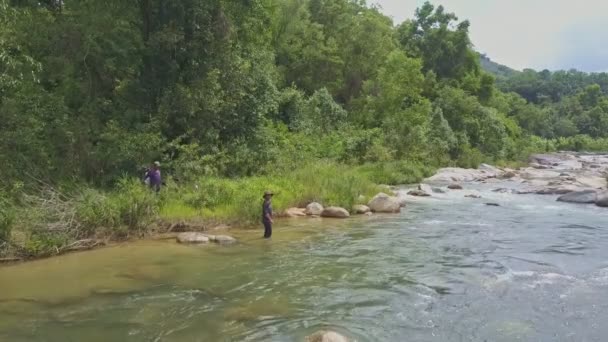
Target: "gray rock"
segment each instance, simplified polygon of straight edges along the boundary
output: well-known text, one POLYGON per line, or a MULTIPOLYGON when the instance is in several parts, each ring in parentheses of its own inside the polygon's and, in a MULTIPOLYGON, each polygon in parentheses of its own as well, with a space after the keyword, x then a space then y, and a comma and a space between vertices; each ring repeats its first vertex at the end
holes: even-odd
POLYGON ((441 188, 433 187, 432 190, 433 193, 446 193, 446 191, 445 190, 441 188))
POLYGON ((308 215, 313 215, 317 216, 321 215, 322 212, 324 208, 322 205, 316 202, 311 202, 313 203, 308 204, 306 208, 305 213, 308 215))
POLYGON ((230 244, 235 243, 238 241, 236 239, 230 236, 224 235, 214 235, 212 241, 221 244, 230 244))
POLYGON ((561 196, 556 200, 561 202, 578 203, 595 203, 597 199, 597 194, 596 190, 585 190, 581 191, 575 191, 561 196))
POLYGON ((346 337, 336 332, 330 331, 319 331, 305 338, 305 342, 349 342, 350 340, 346 337))
POLYGON ((306 209, 302 208, 290 208, 286 210, 285 209, 284 215, 288 217, 302 217, 307 216, 306 209))
POLYGON ((396 213, 400 212, 402 205, 399 199, 395 197, 388 195, 384 193, 380 193, 375 196, 369 201, 368 206, 373 212, 388 213, 396 213))
POLYGON ((410 190, 407 194, 411 196, 426 197, 432 196, 430 194, 422 190, 410 190))
POLYGON ((597 194, 597 198, 596 202, 595 202, 597 206, 604 207, 608 207, 608 191, 604 191, 602 192, 597 194))
POLYGON ((496 203, 485 203, 485 205, 490 206, 492 206, 499 207, 500 205, 496 203))
POLYGON ((185 232, 177 235, 177 242, 185 244, 200 244, 207 243, 210 241, 209 237, 204 234, 195 232, 185 232))
POLYGON ((424 184, 419 184, 417 188, 419 190, 424 192, 428 194, 432 192, 433 192, 433 190, 430 185, 424 184))
POLYGON ((371 212, 371 210, 368 206, 364 205, 354 205, 353 208, 353 212, 356 214, 365 214, 369 212, 371 212))
POLYGON ((335 218, 348 218, 350 215, 348 211, 346 209, 338 207, 327 207, 326 209, 325 207, 321 214, 322 217, 335 218))
POLYGON ((467 194, 469 195, 465 195, 464 197, 469 198, 473 198, 477 199, 482 197, 481 195, 475 194, 467 194))
POLYGON ((461 190, 464 188, 459 184, 454 183, 449 185, 448 184, 447 188, 453 190, 461 190))

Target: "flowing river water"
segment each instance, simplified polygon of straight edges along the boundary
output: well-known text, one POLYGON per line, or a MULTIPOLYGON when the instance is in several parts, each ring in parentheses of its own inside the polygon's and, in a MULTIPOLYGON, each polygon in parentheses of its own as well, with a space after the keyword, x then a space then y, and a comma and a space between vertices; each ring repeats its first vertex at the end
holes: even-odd
POLYGON ((556 196, 524 195, 491 192, 493 185, 467 184, 479 191, 483 199, 463 198, 463 192, 453 191, 430 198, 413 200, 401 214, 360 217, 343 220, 304 219, 278 222, 272 241, 260 240, 261 230, 232 232, 240 241, 234 246, 183 246, 170 241, 144 241, 0 268, 0 341, 299 341, 318 329, 333 329, 357 341, 606 341, 608 328, 608 210, 594 206, 555 202, 556 196), (485 202, 495 202, 501 206, 487 206, 485 202))

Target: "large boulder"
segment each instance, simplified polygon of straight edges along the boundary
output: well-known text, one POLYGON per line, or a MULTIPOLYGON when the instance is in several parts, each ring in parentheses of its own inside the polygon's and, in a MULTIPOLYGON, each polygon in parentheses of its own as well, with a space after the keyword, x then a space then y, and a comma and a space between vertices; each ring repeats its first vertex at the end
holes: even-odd
POLYGON ((353 208, 353 212, 356 214, 365 214, 371 211, 371 210, 368 206, 364 205, 354 205, 353 208))
POLYGON ((566 194, 559 197, 556 201, 575 203, 595 203, 597 199, 597 190, 583 190, 581 191, 577 191, 566 194))
POLYGON ((305 342, 349 342, 348 338, 336 332, 330 331, 319 331, 305 338, 305 342))
POLYGON ((177 235, 177 242, 185 244, 199 244, 208 243, 210 240, 208 236, 204 234, 196 232, 185 232, 177 235))
POLYGON ((285 209, 284 215, 287 217, 302 217, 307 216, 306 209, 302 208, 290 208, 286 210, 285 209))
POLYGON ((346 209, 338 207, 327 207, 326 209, 325 207, 321 214, 322 217, 337 218, 348 218, 350 215, 348 211, 346 209))
POLYGON ((373 212, 388 213, 399 213, 402 206, 399 199, 396 197, 390 196, 384 193, 380 193, 375 196, 369 201, 368 206, 373 212))
POLYGON ((608 207, 608 191, 604 191, 602 192, 597 194, 596 205, 602 207, 608 207))
POLYGON ((321 215, 322 212, 324 208, 322 205, 316 202, 311 202, 313 203, 308 204, 306 208, 305 213, 308 215, 312 215, 317 216, 321 215))

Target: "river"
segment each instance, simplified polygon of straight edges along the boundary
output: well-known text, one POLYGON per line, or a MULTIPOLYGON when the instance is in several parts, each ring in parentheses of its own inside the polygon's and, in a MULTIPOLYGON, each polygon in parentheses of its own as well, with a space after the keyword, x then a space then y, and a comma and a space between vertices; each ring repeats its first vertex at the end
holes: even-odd
POLYGON ((524 195, 491 192, 496 185, 467 183, 466 188, 475 188, 484 198, 463 198, 463 192, 455 191, 423 199, 413 199, 402 213, 340 220, 305 219, 280 221, 271 242, 260 239, 261 231, 234 231, 240 243, 232 246, 183 246, 170 241, 144 241, 0 268, 0 341, 299 341, 318 329, 332 329, 359 341, 604 341, 608 335, 608 208, 556 202, 556 196, 524 195), (489 201, 501 206, 486 206, 489 201))

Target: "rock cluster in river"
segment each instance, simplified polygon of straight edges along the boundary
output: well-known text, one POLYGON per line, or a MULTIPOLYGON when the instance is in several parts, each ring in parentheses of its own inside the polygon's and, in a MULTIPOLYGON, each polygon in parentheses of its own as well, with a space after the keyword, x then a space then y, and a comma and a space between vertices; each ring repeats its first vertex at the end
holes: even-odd
POLYGON ((503 181, 514 186, 510 188, 496 188, 494 192, 505 193, 551 195, 560 195, 557 201, 576 203, 594 203, 599 206, 608 207, 607 177, 608 173, 608 155, 589 155, 569 153, 557 153, 553 154, 540 154, 532 155, 529 159, 529 166, 516 170, 504 168, 499 168, 485 164, 480 165, 478 169, 447 168, 441 169, 434 175, 424 181, 433 184, 440 184, 447 185, 448 189, 460 189, 460 183, 469 182, 475 182, 486 183, 503 181))
POLYGON ((178 243, 187 244, 203 244, 213 242, 220 244, 231 244, 236 242, 237 240, 231 236, 223 235, 214 235, 206 234, 198 232, 184 232, 178 234, 176 238, 178 243))

